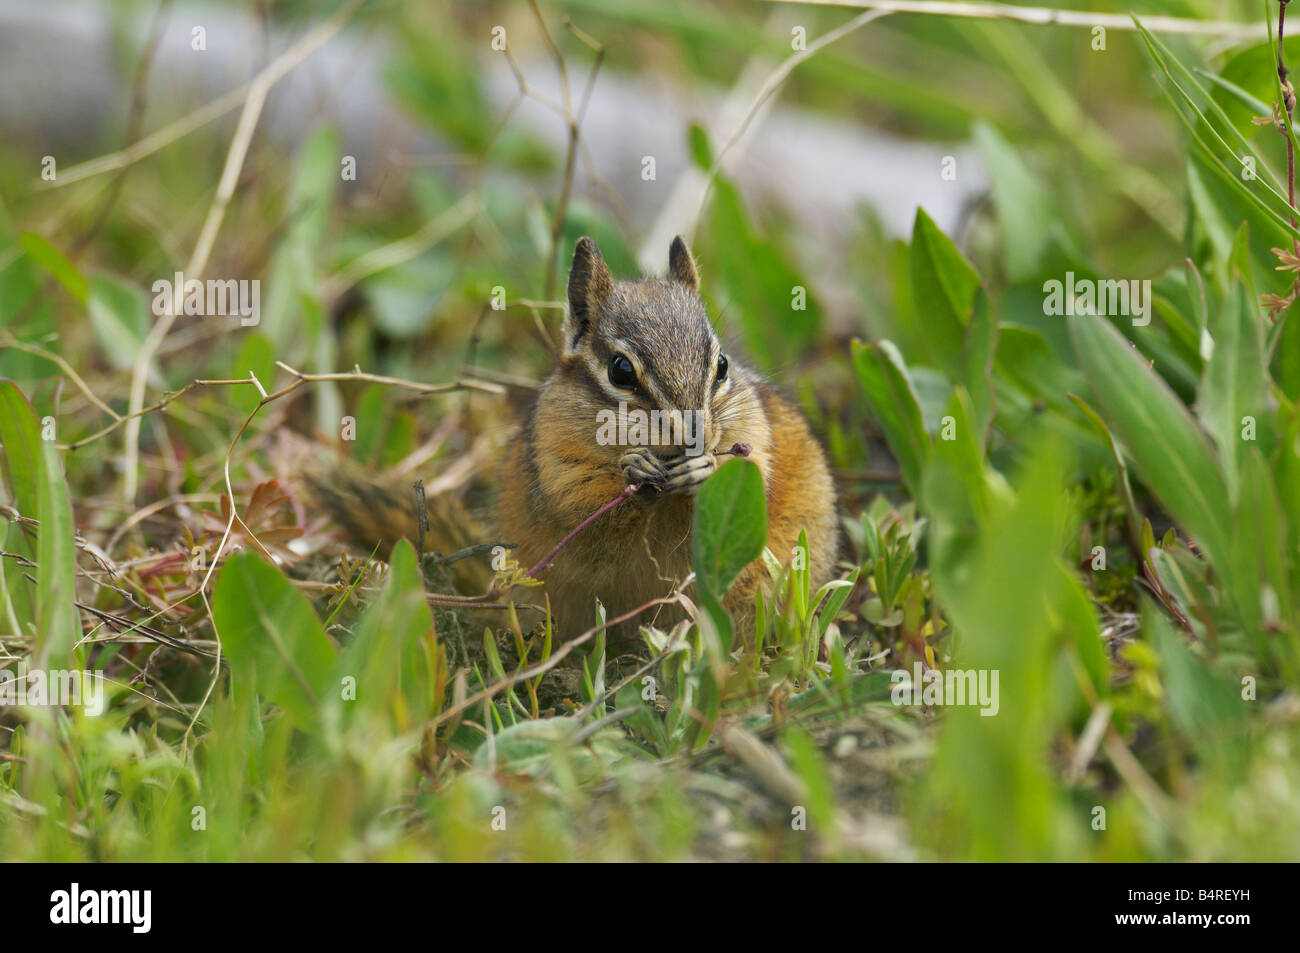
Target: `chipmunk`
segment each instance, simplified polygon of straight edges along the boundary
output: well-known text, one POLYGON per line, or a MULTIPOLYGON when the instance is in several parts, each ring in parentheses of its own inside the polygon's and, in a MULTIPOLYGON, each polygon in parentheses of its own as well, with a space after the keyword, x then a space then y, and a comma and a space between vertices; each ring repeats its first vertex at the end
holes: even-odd
MULTIPOLYGON (((575 636, 595 624, 597 599, 611 620, 668 593, 691 573, 691 533, 695 493, 718 467, 718 454, 741 442, 764 478, 768 519, 767 547, 783 562, 790 561, 802 529, 808 533, 808 564, 814 588, 831 577, 838 550, 834 487, 821 449, 798 410, 754 374, 724 354, 702 303, 695 262, 680 236, 671 243, 668 275, 665 279, 614 280, 595 243, 584 236, 576 245, 567 291, 568 305, 557 364, 539 391, 502 466, 497 513, 499 538, 517 543, 514 559, 524 568, 535 566, 577 526, 633 483, 641 490, 579 532, 540 574, 561 638, 575 636), (602 418, 637 411, 683 412, 680 444, 628 446, 600 439, 602 418)), ((389 486, 357 464, 304 467, 302 477, 313 499, 329 511, 355 541, 385 552, 400 537, 417 538, 410 486, 389 486)), ((472 521, 457 519, 451 501, 428 499, 431 548, 449 552, 475 542, 472 521)), ((755 591, 768 574, 761 558, 744 569, 724 597, 724 605, 744 626, 753 613, 755 591)), ((472 559, 456 565, 457 582, 467 594, 484 591, 487 565, 472 559)), ((617 627, 616 639, 635 635, 637 621, 617 627)))
MULTIPOLYGON (((669 592, 691 572, 691 531, 695 493, 718 467, 718 452, 746 443, 767 489, 768 547, 783 563, 790 560, 802 529, 807 531, 809 570, 815 587, 830 578, 836 561, 838 536, 834 488, 822 450, 798 410, 754 374, 724 354, 701 299, 695 261, 681 236, 671 242, 666 279, 614 280, 595 242, 584 236, 576 245, 567 291, 568 305, 557 364, 543 385, 504 463, 498 513, 501 534, 519 545, 515 555, 523 567, 535 565, 576 526, 631 484, 643 484, 636 494, 577 534, 541 575, 562 635, 576 635, 594 623, 597 598, 612 619, 669 592), (698 426, 696 454, 681 446, 617 446, 597 439, 601 411, 690 411, 698 426)), ((767 574, 761 558, 746 567, 724 597, 724 605, 738 619, 752 618, 755 591, 767 574)))

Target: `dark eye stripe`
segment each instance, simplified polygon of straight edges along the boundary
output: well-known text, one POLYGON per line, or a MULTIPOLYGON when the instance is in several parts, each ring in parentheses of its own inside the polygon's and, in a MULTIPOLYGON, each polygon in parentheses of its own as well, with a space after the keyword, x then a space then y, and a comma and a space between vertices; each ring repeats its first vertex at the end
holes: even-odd
POLYGON ((610 394, 610 387, 606 376, 603 372, 598 376, 586 362, 579 362, 574 365, 574 376, 592 396, 594 400, 603 405, 617 399, 610 394))

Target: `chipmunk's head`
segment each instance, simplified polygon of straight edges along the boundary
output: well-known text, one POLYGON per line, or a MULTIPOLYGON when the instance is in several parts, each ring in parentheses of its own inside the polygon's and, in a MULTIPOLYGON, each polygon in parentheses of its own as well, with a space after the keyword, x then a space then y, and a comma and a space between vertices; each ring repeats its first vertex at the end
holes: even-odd
POLYGON ((681 236, 670 243, 668 275, 664 279, 614 280, 594 241, 583 236, 577 243, 568 285, 569 310, 563 329, 561 372, 581 381, 598 403, 615 411, 621 406, 647 411, 690 412, 697 416, 701 445, 694 452, 712 451, 722 439, 727 405, 741 398, 752 399, 752 390, 743 372, 728 360, 712 327, 699 294, 699 283, 695 263, 681 236))

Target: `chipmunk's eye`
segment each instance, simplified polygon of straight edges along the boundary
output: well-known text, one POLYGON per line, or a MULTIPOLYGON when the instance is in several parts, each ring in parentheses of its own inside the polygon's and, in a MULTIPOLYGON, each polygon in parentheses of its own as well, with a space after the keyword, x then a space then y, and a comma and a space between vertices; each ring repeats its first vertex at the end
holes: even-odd
POLYGON ((726 355, 720 355, 719 358, 715 378, 716 382, 720 383, 726 380, 728 373, 729 363, 726 355))
POLYGON ((615 354, 611 360, 609 368, 609 380, 617 387, 634 390, 638 383, 634 366, 627 357, 621 354, 615 354))

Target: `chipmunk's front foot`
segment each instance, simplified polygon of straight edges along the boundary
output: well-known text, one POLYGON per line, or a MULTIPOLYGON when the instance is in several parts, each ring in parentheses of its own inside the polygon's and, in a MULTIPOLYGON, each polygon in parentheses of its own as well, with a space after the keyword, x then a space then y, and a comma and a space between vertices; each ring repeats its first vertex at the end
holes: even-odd
POLYGON ((628 450, 620 459, 620 466, 629 485, 639 483, 663 490, 668 477, 663 461, 646 447, 642 446, 628 450))
POLYGON ((717 470, 717 459, 711 452, 696 456, 683 456, 670 461, 667 470, 667 476, 663 486, 664 493, 678 493, 688 495, 694 495, 705 480, 717 470))

